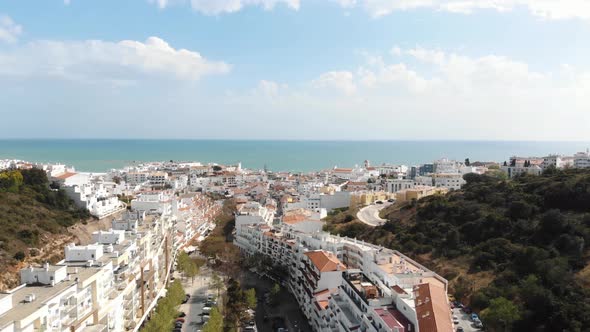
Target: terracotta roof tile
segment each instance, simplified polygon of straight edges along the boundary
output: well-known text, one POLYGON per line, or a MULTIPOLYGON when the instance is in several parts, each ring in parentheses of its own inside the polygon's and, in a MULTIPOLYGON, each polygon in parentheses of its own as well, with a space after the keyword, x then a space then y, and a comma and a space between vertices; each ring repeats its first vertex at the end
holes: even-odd
POLYGON ((346 270, 346 266, 340 262, 338 258, 332 254, 321 250, 318 251, 312 251, 304 253, 312 262, 320 272, 342 271, 346 270))

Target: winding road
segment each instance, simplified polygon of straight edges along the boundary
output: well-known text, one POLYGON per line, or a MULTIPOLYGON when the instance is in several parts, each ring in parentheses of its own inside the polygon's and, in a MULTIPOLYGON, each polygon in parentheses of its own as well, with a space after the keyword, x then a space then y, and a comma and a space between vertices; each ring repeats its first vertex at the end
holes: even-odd
POLYGON ((379 217, 379 211, 393 204, 389 202, 385 202, 382 204, 373 204, 365 207, 359 210, 357 214, 357 218, 364 223, 370 226, 378 226, 384 224, 387 220, 383 219, 379 217))

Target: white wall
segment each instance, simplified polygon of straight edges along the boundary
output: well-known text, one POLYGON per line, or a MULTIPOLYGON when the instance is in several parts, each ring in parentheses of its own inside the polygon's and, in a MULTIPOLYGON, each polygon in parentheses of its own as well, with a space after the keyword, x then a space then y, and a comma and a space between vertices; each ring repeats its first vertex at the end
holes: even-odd
POLYGON ((103 255, 103 249, 102 245, 96 245, 80 246, 70 245, 65 247, 65 261, 82 261, 95 260, 99 258, 103 255))

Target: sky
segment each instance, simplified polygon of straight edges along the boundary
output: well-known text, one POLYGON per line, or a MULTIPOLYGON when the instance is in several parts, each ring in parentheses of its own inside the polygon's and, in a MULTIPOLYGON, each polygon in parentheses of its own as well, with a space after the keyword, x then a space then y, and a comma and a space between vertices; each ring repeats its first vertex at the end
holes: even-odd
POLYGON ((82 0, 0 0, 0 138, 156 138, 356 140, 569 140, 590 141, 590 0, 125 0, 86 1, 82 0))

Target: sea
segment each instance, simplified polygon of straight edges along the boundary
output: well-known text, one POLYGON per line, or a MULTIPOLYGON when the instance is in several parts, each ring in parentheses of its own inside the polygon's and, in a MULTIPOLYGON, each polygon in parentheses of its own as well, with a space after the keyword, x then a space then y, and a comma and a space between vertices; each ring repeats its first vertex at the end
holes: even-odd
POLYGON ((366 159, 373 165, 379 165, 384 163, 418 165, 442 158, 459 160, 503 162, 513 155, 524 156, 544 156, 550 154, 572 155, 576 152, 583 151, 590 147, 590 142, 505 141, 311 141, 273 140, 162 140, 140 139, 2 139, 0 143, 0 159, 18 159, 35 162, 63 163, 75 167, 77 171, 100 172, 148 161, 197 161, 203 163, 235 164, 241 162, 243 167, 251 169, 266 169, 276 171, 306 172, 336 167, 350 167, 363 164, 366 159))

